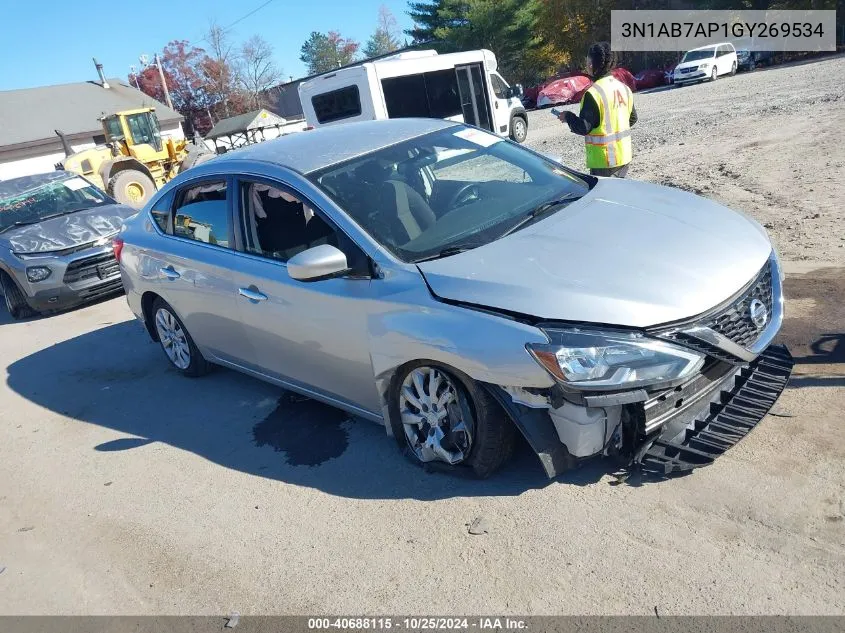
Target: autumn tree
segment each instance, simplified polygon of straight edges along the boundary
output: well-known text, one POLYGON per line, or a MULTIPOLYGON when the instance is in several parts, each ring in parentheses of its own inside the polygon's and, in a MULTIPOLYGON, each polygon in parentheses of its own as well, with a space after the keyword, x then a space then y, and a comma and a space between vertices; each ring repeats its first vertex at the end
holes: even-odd
MULTIPOLYGON (((211 127, 209 107, 211 103, 207 89, 208 85, 202 66, 207 57, 203 49, 193 46, 186 40, 174 40, 166 45, 160 57, 163 71, 174 109, 184 116, 189 133, 195 130, 203 133, 211 127)), ((134 77, 129 78, 133 84, 137 78, 137 83, 142 91, 162 103, 166 101, 158 70, 154 65, 149 65, 134 77)))
POLYGON ((273 60, 273 47, 265 40, 261 36, 255 35, 245 42, 241 49, 238 78, 252 108, 257 109, 265 105, 262 101, 262 95, 270 88, 280 82, 282 71, 276 66, 273 60))
POLYGON ((306 64, 309 74, 317 74, 328 71, 353 62, 359 49, 359 43, 351 39, 344 38, 336 31, 330 31, 326 34, 314 31, 302 46, 300 60, 306 64))
POLYGON ((206 57, 201 64, 203 72, 207 80, 207 90, 211 99, 219 111, 218 118, 228 117, 233 114, 233 101, 238 101, 237 51, 231 42, 225 30, 212 21, 205 36, 209 49, 206 57))
POLYGON ((395 17, 385 5, 381 5, 376 30, 369 39, 363 50, 363 54, 365 58, 371 58, 390 53, 399 48, 398 31, 397 23, 395 17))

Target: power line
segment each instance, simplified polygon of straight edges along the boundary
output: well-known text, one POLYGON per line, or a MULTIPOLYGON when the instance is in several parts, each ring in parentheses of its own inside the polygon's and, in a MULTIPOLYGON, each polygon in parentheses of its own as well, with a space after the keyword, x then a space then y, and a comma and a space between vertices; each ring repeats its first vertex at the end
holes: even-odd
MULTIPOLYGON (((276 0, 266 0, 266 1, 251 11, 247 13, 228 25, 222 28, 221 30, 224 34, 229 31, 236 25, 249 17, 253 15, 276 0)), ((210 43, 207 36, 202 38, 197 42, 205 42, 210 43)))

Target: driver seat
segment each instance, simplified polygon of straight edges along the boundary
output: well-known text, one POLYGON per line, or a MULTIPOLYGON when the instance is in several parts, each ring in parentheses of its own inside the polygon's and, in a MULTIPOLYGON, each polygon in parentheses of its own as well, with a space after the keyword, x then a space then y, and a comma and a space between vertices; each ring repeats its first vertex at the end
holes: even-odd
POLYGON ((381 199, 383 215, 389 223, 390 234, 396 238, 397 245, 404 244, 413 240, 435 223, 437 219, 435 214, 424 198, 420 194, 404 181, 389 178, 382 186, 381 199))

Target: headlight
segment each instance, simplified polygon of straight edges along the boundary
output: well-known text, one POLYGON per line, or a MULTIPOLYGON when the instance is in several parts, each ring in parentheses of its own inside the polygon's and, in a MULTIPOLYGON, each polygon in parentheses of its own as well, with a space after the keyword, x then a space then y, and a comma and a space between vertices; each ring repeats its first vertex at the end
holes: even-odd
POLYGON ((49 278, 52 272, 51 269, 45 266, 35 266, 26 268, 26 273, 27 279, 31 282, 39 282, 49 278))
POLYGON ((710 63, 708 61, 707 63, 703 63, 700 65, 698 67, 699 70, 707 69, 709 67, 710 63))
POLYGON ((552 342, 548 344, 530 344, 526 347, 533 357, 562 384, 575 388, 590 390, 609 390, 660 385, 686 378, 698 370, 704 362, 704 357, 696 352, 636 333, 620 332, 599 332, 574 329, 570 330, 545 330, 552 342))

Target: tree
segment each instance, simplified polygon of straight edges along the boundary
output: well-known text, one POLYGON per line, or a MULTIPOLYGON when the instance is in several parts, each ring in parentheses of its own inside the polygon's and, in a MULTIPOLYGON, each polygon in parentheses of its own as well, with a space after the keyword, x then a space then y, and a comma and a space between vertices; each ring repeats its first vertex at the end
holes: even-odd
POLYGON ((538 0, 440 0, 438 11, 439 26, 434 29, 434 37, 441 41, 447 50, 467 50, 485 48, 494 52, 504 73, 511 76, 521 76, 523 63, 542 43, 537 33, 538 0))
MULTIPOLYGON (((203 49, 193 46, 187 40, 174 40, 167 44, 160 56, 162 68, 174 108, 184 116, 190 132, 195 130, 204 133, 212 126, 209 113, 211 102, 207 88, 207 81, 202 69, 202 65, 207 57, 203 49)), ((134 84, 136 78, 141 91, 165 104, 165 97, 158 70, 154 65, 150 65, 134 77, 130 77, 130 82, 134 84)))
POLYGON ((439 28, 447 26, 445 20, 440 14, 444 0, 429 0, 427 1, 421 1, 409 2, 409 7, 408 14, 412 19, 415 25, 410 29, 406 30, 405 33, 413 38, 413 43, 417 44, 431 41, 435 39, 435 31, 439 28))
POLYGON ((260 36, 256 35, 245 42, 241 49, 239 78, 242 87, 247 96, 251 107, 258 108, 262 107, 262 94, 271 87, 280 81, 282 73, 273 61, 273 47, 260 36))
POLYGON ((375 31, 368 41, 363 51, 364 58, 371 58, 390 53, 398 49, 399 45, 397 34, 398 29, 395 17, 384 4, 379 9, 379 14, 377 27, 375 31))
POLYGON ((229 40, 225 30, 215 23, 211 22, 205 38, 209 46, 209 53, 202 63, 202 69, 208 83, 207 90, 211 99, 220 110, 218 114, 227 117, 232 116, 232 102, 238 90, 237 65, 237 54, 229 40))
POLYGON ((329 31, 328 33, 312 32, 308 40, 302 45, 300 59, 307 65, 309 74, 316 74, 326 72, 354 61, 357 52, 360 45, 353 40, 344 38, 336 31, 329 31))

